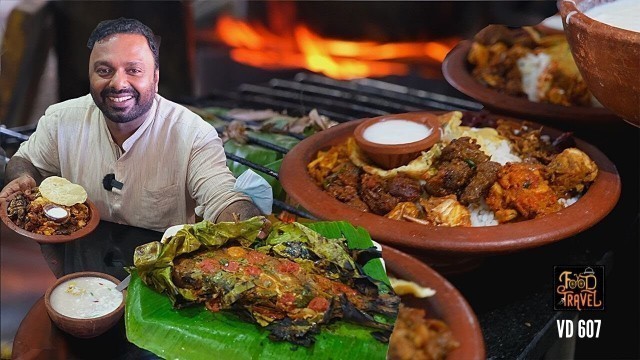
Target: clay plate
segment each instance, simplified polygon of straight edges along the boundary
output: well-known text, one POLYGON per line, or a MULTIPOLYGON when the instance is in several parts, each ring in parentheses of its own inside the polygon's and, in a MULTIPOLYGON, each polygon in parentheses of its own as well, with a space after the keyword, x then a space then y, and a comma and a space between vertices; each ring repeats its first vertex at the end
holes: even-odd
POLYGON ((460 343, 460 347, 450 353, 447 359, 485 359, 485 346, 482 332, 475 314, 464 298, 453 285, 424 263, 405 253, 388 246, 382 246, 383 257, 389 274, 401 279, 415 282, 424 287, 429 287, 435 290, 436 294, 432 297, 421 299, 410 296, 402 296, 402 302, 409 306, 426 309, 427 317, 443 320, 450 328, 455 339, 460 343))
POLYGON ((0 204, 0 217, 5 225, 20 236, 34 240, 40 243, 63 243, 79 239, 93 232, 97 226, 100 220, 99 212, 93 203, 87 199, 84 205, 88 206, 91 216, 85 227, 69 235, 44 235, 31 232, 21 228, 15 224, 13 222, 7 215, 7 208, 10 201, 6 201, 0 204))
POLYGON ((467 62, 467 57, 472 41, 464 40, 449 52, 442 65, 442 72, 448 83, 461 92, 481 103, 487 108, 494 112, 543 122, 553 126, 558 126, 572 130, 577 127, 602 124, 614 122, 620 122, 620 118, 605 108, 572 106, 568 107, 559 105, 533 102, 524 97, 518 97, 502 93, 492 89, 478 82, 471 74, 472 65, 467 62))
MULTIPOLYGON (((595 147, 579 139, 575 139, 577 147, 589 155, 599 167, 599 175, 586 193, 574 204, 556 213, 536 219, 515 223, 483 227, 446 227, 426 226, 415 223, 393 220, 377 215, 360 211, 335 199, 317 186, 307 171, 307 165, 316 155, 319 150, 326 150, 332 146, 345 142, 363 119, 341 124, 308 137, 290 150, 283 160, 279 175, 280 182, 289 196, 313 215, 323 220, 345 220, 365 228, 376 241, 405 250, 412 249, 414 255, 422 255, 434 252, 453 254, 479 254, 502 253, 536 247, 555 242, 579 233, 596 224, 613 209, 619 198, 621 189, 620 178, 616 168, 606 156, 595 147)), ((560 135, 561 131, 545 126, 542 132, 554 138, 560 135)), ((522 120, 494 115, 496 117, 518 121, 522 120)), ((443 112, 432 112, 438 114, 443 112)))

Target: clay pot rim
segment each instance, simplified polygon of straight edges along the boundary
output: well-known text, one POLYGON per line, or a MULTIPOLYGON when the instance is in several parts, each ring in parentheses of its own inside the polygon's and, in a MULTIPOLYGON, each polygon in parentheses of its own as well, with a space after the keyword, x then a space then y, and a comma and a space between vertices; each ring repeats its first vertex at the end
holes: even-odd
POLYGON ((618 41, 621 40, 626 43, 636 43, 640 42, 640 32, 636 32, 626 29, 619 28, 596 20, 584 14, 584 11, 589 10, 597 5, 592 1, 586 0, 561 0, 559 6, 559 11, 563 22, 563 26, 568 26, 566 19, 567 15, 575 11, 570 17, 569 21, 571 25, 583 29, 588 32, 609 38, 614 38, 618 41))
POLYGON ((92 271, 79 271, 81 272, 76 272, 65 275, 57 279, 55 283, 50 286, 45 293, 44 298, 45 306, 48 312, 52 312, 57 316, 65 320, 77 322, 90 321, 98 321, 113 317, 114 316, 121 316, 116 313, 122 312, 125 306, 126 290, 122 290, 123 298, 121 303, 117 308, 106 314, 98 317, 84 319, 71 317, 61 314, 52 307, 50 302, 50 298, 52 291, 63 283, 69 280, 80 277, 99 277, 110 281, 118 285, 121 281, 113 276, 105 273, 92 271))
POLYGON ((385 115, 364 120, 358 125, 354 131, 354 137, 356 142, 360 148, 367 152, 386 154, 405 154, 423 151, 427 150, 440 140, 441 134, 441 126, 436 116, 431 114, 422 114, 418 115, 409 113, 408 114, 392 115, 385 115), (391 120, 405 120, 421 124, 431 128, 432 132, 426 137, 417 141, 399 144, 382 144, 369 141, 365 139, 363 135, 365 130, 374 124, 391 120))
POLYGON ((382 254, 387 268, 387 272, 401 279, 412 281, 422 286, 433 288, 436 292, 434 296, 421 299, 415 299, 425 304, 428 318, 437 318, 445 322, 449 327, 455 339, 460 343, 460 347, 451 351, 447 358, 462 359, 485 359, 486 351, 483 333, 474 311, 465 298, 447 279, 427 264, 405 252, 386 245, 382 245, 382 254))

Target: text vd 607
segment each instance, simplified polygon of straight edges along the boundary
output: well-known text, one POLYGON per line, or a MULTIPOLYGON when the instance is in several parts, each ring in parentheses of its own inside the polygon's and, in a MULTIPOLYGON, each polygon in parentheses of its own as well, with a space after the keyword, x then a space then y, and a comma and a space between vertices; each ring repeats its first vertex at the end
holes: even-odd
MULTIPOLYGON (((600 330, 602 321, 600 319, 592 320, 591 319, 587 320, 580 319, 577 323, 577 336, 580 338, 599 338, 600 330)), ((574 321, 570 319, 557 320, 558 334, 559 338, 572 338, 576 333, 574 323, 574 321)))

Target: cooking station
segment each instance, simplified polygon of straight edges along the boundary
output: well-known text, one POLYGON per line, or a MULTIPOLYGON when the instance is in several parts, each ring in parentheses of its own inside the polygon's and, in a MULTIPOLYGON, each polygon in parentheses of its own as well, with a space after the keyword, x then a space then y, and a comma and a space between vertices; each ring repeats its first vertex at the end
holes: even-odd
MULTIPOLYGON (((514 20, 519 4, 456 4, 452 2, 429 3, 429 18, 420 26, 424 13, 416 12, 409 21, 388 25, 398 31, 382 33, 351 18, 354 14, 336 14, 328 9, 317 10, 320 2, 299 2, 297 9, 288 1, 277 2, 243 2, 246 23, 221 16, 213 27, 208 19, 194 19, 198 26, 196 33, 184 34, 178 32, 163 39, 163 47, 185 36, 190 40, 180 45, 197 48, 194 58, 184 57, 181 49, 169 48, 175 55, 170 67, 163 64, 163 77, 174 85, 167 98, 196 109, 228 109, 268 110, 294 117, 305 117, 313 111, 339 124, 383 115, 425 111, 460 111, 474 116, 480 121, 496 114, 477 101, 452 87, 442 76, 441 65, 447 53, 461 40, 471 38, 478 24, 484 21, 512 22, 515 27, 531 19, 514 20), (335 56, 330 67, 305 69, 299 48, 291 52, 292 33, 299 39, 314 40, 305 49, 330 48, 329 38, 346 34, 363 41, 359 61, 371 72, 358 76, 341 73, 351 63, 344 61, 347 56, 335 56), (384 58, 382 48, 366 48, 371 33, 400 45, 421 43, 430 49, 427 55, 409 52, 396 58, 384 58), (467 19, 476 19, 476 23, 461 21, 458 30, 438 19, 454 15, 467 19), (196 76, 183 74, 182 64, 194 60, 201 68, 196 76), (272 25, 272 33, 255 26, 251 32, 242 32, 257 19, 272 25), (307 21, 306 31, 285 23, 286 16, 307 21), (268 39, 257 48, 247 34, 268 39), (428 41, 410 37, 426 28, 428 41), (317 38, 320 32, 328 38, 317 38)), ((640 250, 638 245, 640 222, 639 198, 640 131, 622 121, 598 124, 519 117, 568 133, 596 147, 614 164, 622 184, 620 198, 611 212, 595 225, 577 234, 542 246, 512 251, 468 253, 442 252, 426 255, 408 247, 398 249, 423 261, 449 281, 466 300, 477 317, 484 341, 484 354, 487 359, 627 358, 637 357, 640 320, 640 250), (604 310, 558 310, 555 267, 598 267, 604 269, 604 310), (561 336, 561 326, 565 321, 599 323, 599 337, 579 336, 577 327, 573 336, 561 336)), ((158 356, 127 341, 124 319, 106 333, 93 339, 79 339, 62 332, 49 320, 42 297, 33 306, 20 325, 14 340, 12 358, 81 359, 154 359, 158 356)), ((43 257, 56 277, 80 271, 102 272, 123 280, 128 274, 125 268, 133 265, 133 252, 138 245, 160 240, 163 233, 102 220, 93 232, 78 241, 58 244, 40 244, 43 257)), ((15 125, 0 125, 0 146, 10 154, 35 131, 35 124, 15 125)), ((273 214, 287 219, 322 220, 287 197, 274 199, 273 214)), ((228 163, 247 167, 269 179, 279 180, 279 171, 226 151, 228 163)), ((249 133, 246 140, 249 145, 267 149, 284 156, 292 150, 249 133)), ((215 129, 222 135, 234 119, 216 113, 215 118, 224 122, 215 129)), ((385 9, 382 3, 371 10, 370 18, 384 17, 385 9)), ((78 83, 65 89, 70 98, 74 87, 85 94, 85 84, 78 83)), ((75 66, 66 66, 61 77, 74 77, 75 66)), ((397 11, 405 16, 413 6, 404 3, 397 11)), ((301 142, 306 137, 299 133, 286 133, 301 142)), ((1 224, 3 237, 16 236, 1 224)), ((355 14, 363 10, 361 6, 350 2, 355 14)), ((533 12, 545 6, 528 2, 533 12)), ((72 12, 60 11, 63 17, 77 16, 72 12)), ((59 51, 71 50, 68 44, 61 44, 59 51)), ((8 155, 0 159, 2 165, 9 160, 8 155)), ((168 4, 164 12, 173 12, 168 4)))

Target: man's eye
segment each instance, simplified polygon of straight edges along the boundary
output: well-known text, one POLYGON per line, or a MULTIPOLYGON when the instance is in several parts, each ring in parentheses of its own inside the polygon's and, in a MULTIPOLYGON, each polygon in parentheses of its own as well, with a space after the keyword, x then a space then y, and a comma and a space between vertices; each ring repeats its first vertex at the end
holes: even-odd
POLYGON ((96 70, 96 73, 99 75, 108 75, 110 73, 110 69, 104 68, 100 68, 96 70))
POLYGON ((139 74, 143 72, 139 69, 130 69, 127 71, 131 74, 139 74))

